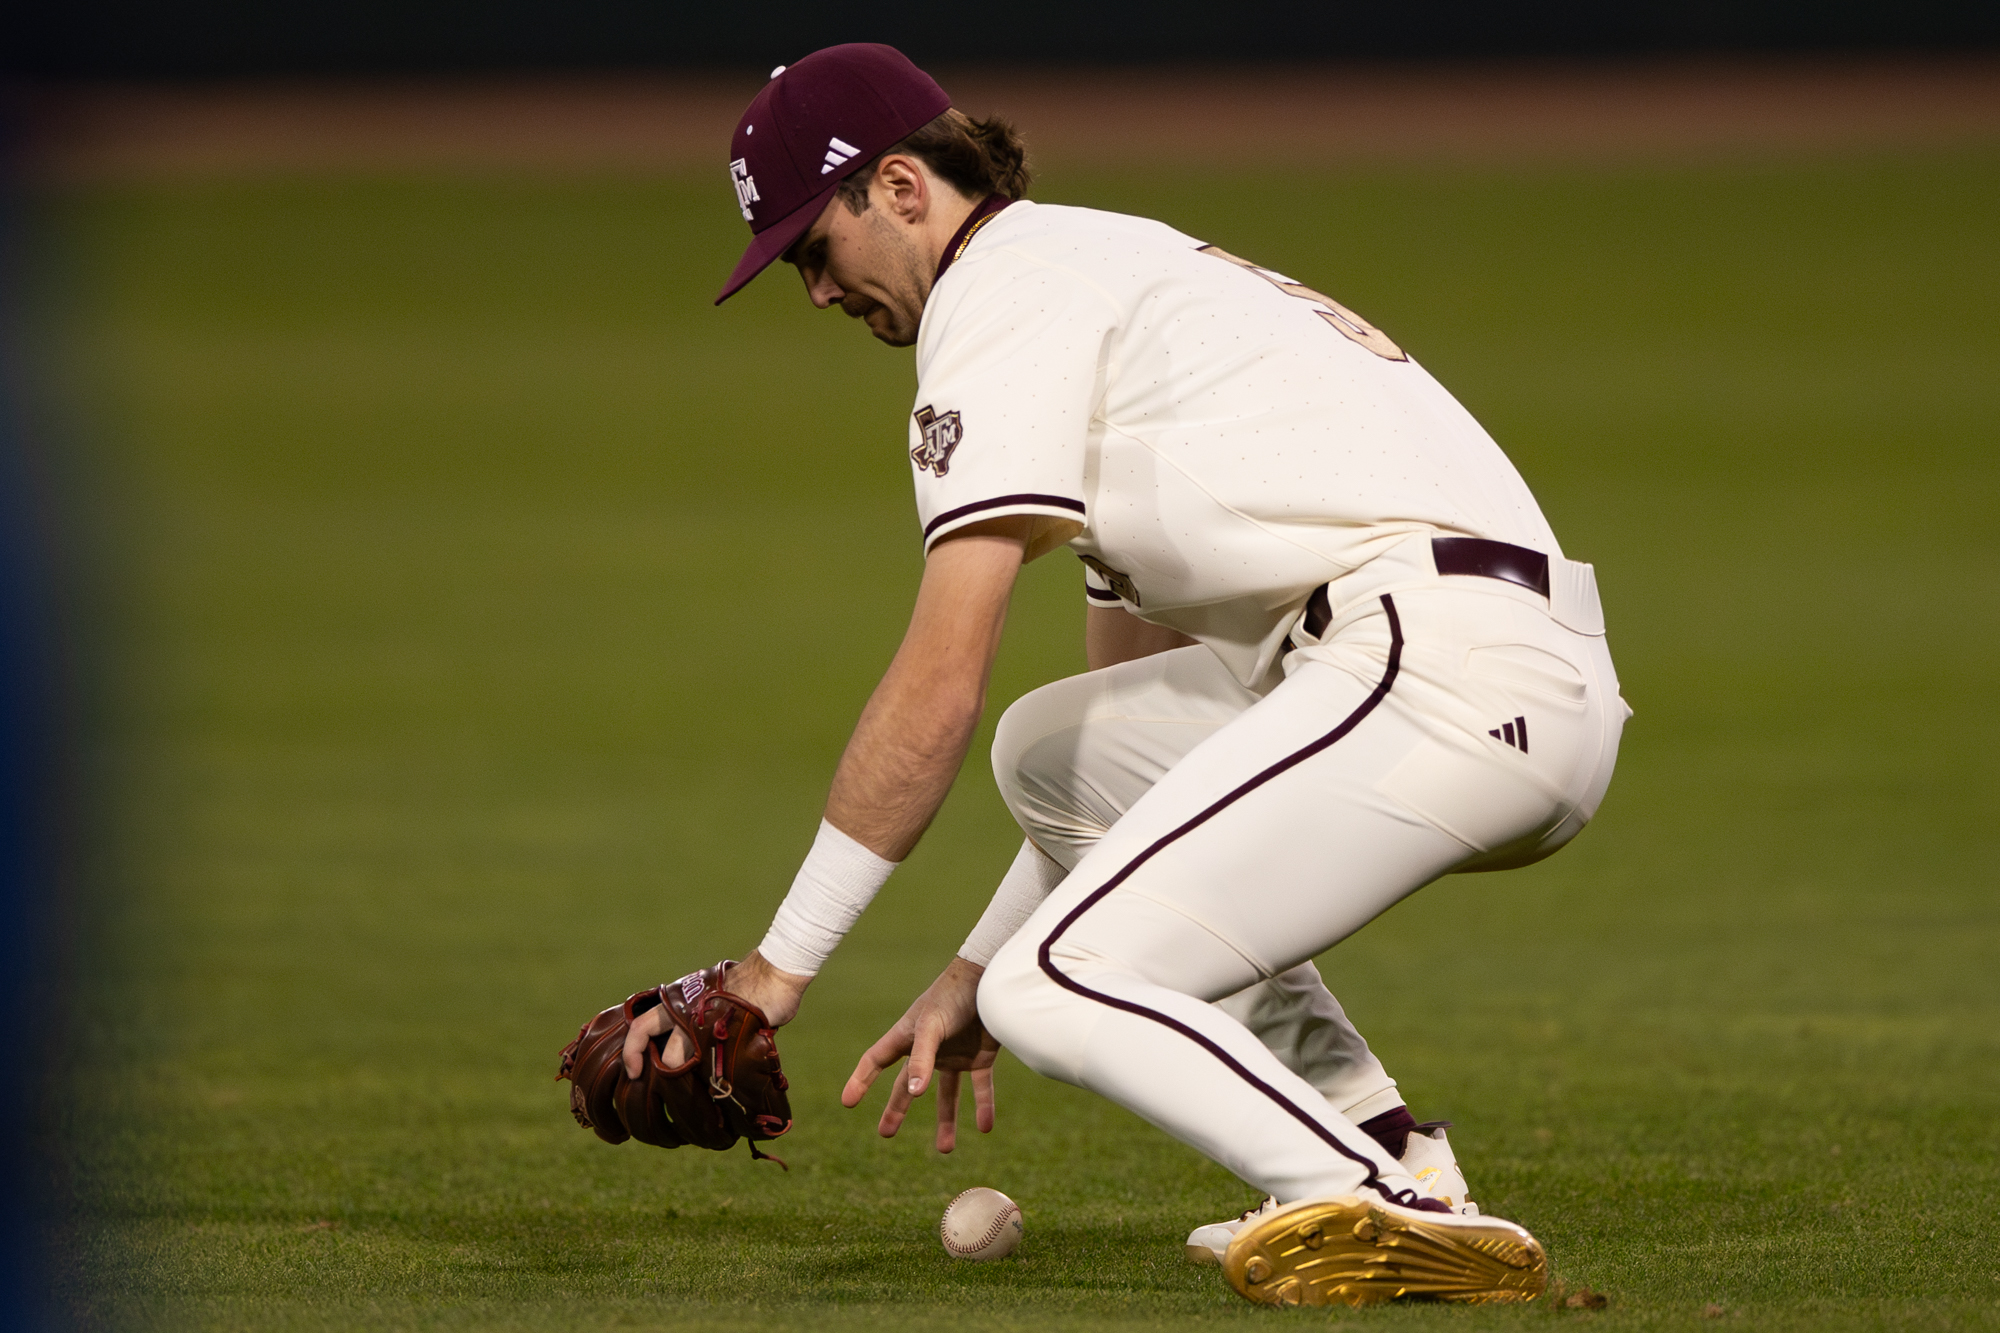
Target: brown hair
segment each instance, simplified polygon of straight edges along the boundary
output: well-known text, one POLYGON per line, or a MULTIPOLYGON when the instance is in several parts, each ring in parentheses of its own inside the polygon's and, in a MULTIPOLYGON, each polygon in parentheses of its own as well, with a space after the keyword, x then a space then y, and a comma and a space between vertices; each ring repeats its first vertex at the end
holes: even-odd
POLYGON ((893 153, 916 157, 959 193, 977 201, 995 193, 1017 201, 1026 195, 1031 180, 1025 143, 1011 124, 997 116, 978 121, 952 107, 842 180, 836 192, 852 214, 860 214, 869 207, 868 189, 880 160, 893 153))

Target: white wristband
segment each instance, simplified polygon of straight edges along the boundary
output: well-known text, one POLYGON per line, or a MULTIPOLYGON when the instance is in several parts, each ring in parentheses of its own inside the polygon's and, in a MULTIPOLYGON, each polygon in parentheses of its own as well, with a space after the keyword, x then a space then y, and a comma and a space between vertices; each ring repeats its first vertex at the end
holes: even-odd
POLYGON ((885 860, 823 819, 812 847, 758 950, 763 959, 784 972, 814 977, 899 863, 885 860))
POLYGON ((1002 946, 1011 938, 1054 889, 1062 883, 1068 872, 1059 864, 1041 852, 1031 840, 1024 840, 1023 846, 998 887, 992 900, 972 932, 958 952, 958 957, 984 968, 1002 946))

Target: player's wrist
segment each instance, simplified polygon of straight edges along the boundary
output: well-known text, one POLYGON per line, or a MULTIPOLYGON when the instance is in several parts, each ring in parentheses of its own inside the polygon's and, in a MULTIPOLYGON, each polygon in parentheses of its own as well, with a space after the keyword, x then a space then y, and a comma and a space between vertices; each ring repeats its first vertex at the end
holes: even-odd
POLYGON ((955 955, 948 963, 940 979, 948 983, 969 982, 975 984, 983 975, 986 969, 984 965, 968 959, 961 955, 955 955))
POLYGON ((772 964, 754 949, 730 968, 723 980, 724 986, 732 993, 761 1010, 772 1026, 781 1026, 796 1016, 803 994, 812 982, 812 977, 788 972, 772 964))
POLYGON ((756 952, 762 959, 788 974, 810 978, 819 970, 897 866, 823 818, 812 847, 756 952))
POLYGON ((1065 869, 1028 840, 1023 845, 975 927, 957 952, 957 959, 983 969, 1067 875, 1065 869))
POLYGON ((774 964, 759 951, 754 949, 730 969, 729 975, 732 979, 741 974, 747 977, 754 977, 760 985, 780 987, 795 993, 802 993, 813 980, 812 976, 790 972, 774 964))

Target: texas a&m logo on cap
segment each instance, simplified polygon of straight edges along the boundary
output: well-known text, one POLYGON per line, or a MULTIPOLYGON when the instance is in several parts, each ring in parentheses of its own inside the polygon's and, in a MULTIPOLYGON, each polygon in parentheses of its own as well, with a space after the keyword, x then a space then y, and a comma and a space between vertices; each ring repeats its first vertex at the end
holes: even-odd
POLYGON ((919 470, 932 470, 939 479, 946 475, 951 455, 961 441, 962 427, 960 412, 952 411, 940 415, 928 404, 913 414, 922 434, 922 442, 911 451, 911 457, 919 470))
POLYGON ((841 183, 888 148, 948 111, 951 101, 937 83, 891 46, 852 42, 818 51, 775 70, 740 118, 727 155, 738 209, 754 236, 716 300, 724 299, 781 256, 812 227, 841 183))
POLYGON ((750 173, 746 159, 740 158, 730 161, 729 168, 740 211, 745 221, 754 221, 751 204, 760 200, 753 178, 750 173))

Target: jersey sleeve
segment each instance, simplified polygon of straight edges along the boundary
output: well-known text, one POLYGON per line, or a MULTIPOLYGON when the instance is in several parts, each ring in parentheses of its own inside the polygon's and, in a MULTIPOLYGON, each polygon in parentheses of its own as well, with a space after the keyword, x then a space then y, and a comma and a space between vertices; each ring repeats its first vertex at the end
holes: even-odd
POLYGON ((1075 534, 1086 522, 1085 470, 1088 426, 1100 403, 1106 349, 1118 319, 1106 295, 1075 275, 1001 254, 956 270, 939 309, 929 312, 919 351, 919 389, 910 425, 909 450, 925 550, 959 527, 999 516, 1032 515, 1043 519, 1030 546, 1030 559, 1075 534))

